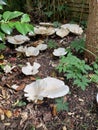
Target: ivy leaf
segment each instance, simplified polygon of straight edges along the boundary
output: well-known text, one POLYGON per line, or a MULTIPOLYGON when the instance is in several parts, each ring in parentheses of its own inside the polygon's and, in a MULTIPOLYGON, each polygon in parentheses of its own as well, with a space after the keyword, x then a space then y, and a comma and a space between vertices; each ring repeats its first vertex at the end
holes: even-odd
POLYGON ((3 8, 1 4, 0 7, 1 11, 3 8))
POLYGON ((34 28, 33 25, 29 24, 26 23, 25 26, 25 30, 26 28, 27 32, 34 32, 34 28))
POLYGON ((26 35, 28 31, 26 30, 25 25, 24 23, 16 22, 15 27, 17 30, 17 32, 18 30, 21 34, 26 35))
POLYGON ((0 43, 0 50, 3 50, 7 47, 3 44, 5 43, 0 43))
POLYGON ((30 18, 28 14, 23 14, 21 20, 22 24, 24 22, 30 22, 30 18))
POLYGON ((7 34, 11 34, 12 30, 12 28, 6 23, 1 23, 1 28, 3 32, 7 34))
POLYGON ((5 21, 7 21, 18 17, 22 15, 23 13, 19 11, 13 11, 15 12, 7 11, 3 13, 3 17, 5 21))
POLYGON ((5 36, 5 34, 1 32, 0 33, 0 40, 3 41, 5 36))
POLYGON ((13 30, 16 22, 8 22, 8 24, 13 30))

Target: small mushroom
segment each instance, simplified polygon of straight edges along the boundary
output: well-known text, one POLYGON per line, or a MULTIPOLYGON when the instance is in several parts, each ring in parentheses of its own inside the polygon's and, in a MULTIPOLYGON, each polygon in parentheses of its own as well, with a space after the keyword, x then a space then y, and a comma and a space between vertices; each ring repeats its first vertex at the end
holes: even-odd
POLYGON ((25 63, 28 65, 23 67, 22 68, 22 73, 24 73, 26 75, 34 75, 38 73, 39 71, 38 70, 40 66, 40 64, 35 62, 34 61, 33 67, 29 62, 25 63))
POLYGON ((3 69, 5 73, 12 73, 12 68, 13 70, 16 66, 11 67, 10 65, 5 65, 3 69))
POLYGON ((38 49, 35 47, 28 47, 25 52, 25 53, 27 57, 32 56, 37 56, 39 53, 39 49, 38 49))
POLYGON ((67 29, 72 33, 76 34, 77 35, 81 35, 83 32, 83 30, 79 25, 75 24, 65 24, 61 26, 61 28, 66 29, 67 29))
POLYGON ((52 35, 56 32, 54 28, 52 27, 48 27, 46 33, 46 35, 52 35))
POLYGON ((7 36, 6 39, 7 39, 9 43, 16 44, 16 45, 23 44, 25 42, 30 40, 27 36, 21 35, 17 35, 13 36, 7 36))
POLYGON ((41 51, 48 49, 47 48, 47 44, 39 44, 39 46, 38 44, 36 48, 41 51))
POLYGON ((47 28, 42 26, 38 26, 34 27, 34 32, 35 34, 39 34, 43 35, 46 34, 47 30, 47 28))
POLYGON ((53 54, 55 56, 62 56, 67 54, 67 51, 65 51, 65 48, 61 48, 61 47, 57 49, 54 49, 53 54))
POLYGON ((25 46, 26 47, 20 46, 14 50, 17 50, 15 51, 21 52, 22 52, 22 53, 26 51, 27 47, 25 46))
POLYGON ((69 34, 69 30, 66 28, 67 29, 61 28, 60 29, 56 29, 56 35, 62 38, 68 35, 69 34))
POLYGON ((38 100, 43 100, 44 97, 51 98, 56 98, 61 97, 67 94, 68 94, 69 90, 69 87, 68 86, 64 84, 64 82, 58 79, 52 77, 48 77, 46 78, 37 80, 34 82, 30 84, 26 85, 25 89, 24 90, 25 94, 23 95, 28 98, 26 99, 30 101, 34 101, 36 102, 38 100))

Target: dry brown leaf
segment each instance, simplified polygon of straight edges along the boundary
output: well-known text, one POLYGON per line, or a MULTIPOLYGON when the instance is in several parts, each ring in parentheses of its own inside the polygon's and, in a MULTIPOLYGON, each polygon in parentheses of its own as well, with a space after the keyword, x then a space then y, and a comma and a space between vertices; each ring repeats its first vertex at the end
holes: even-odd
POLYGON ((33 45, 35 47, 39 45, 44 43, 44 41, 43 40, 40 40, 36 41, 30 44, 30 46, 33 45))
POLYGON ((55 116, 57 115, 57 106, 55 104, 51 104, 50 106, 52 110, 52 115, 55 116))
POLYGON ((20 122, 20 126, 21 125, 26 121, 28 117, 28 113, 26 112, 22 112, 21 114, 21 118, 22 118, 20 122))
POLYGON ((4 110, 5 115, 9 118, 13 117, 12 116, 12 112, 9 110, 4 110))
POLYGON ((36 79, 36 78, 32 76, 31 75, 30 80, 35 81, 36 79))
POLYGON ((4 111, 1 107, 0 109, 0 120, 4 120, 5 118, 4 111))
POLYGON ((18 109, 16 109, 13 114, 15 117, 19 117, 20 115, 20 110, 18 109))
POLYGON ((25 88, 25 84, 24 83, 20 85, 18 85, 20 86, 16 88, 16 91, 20 91, 24 89, 25 88))

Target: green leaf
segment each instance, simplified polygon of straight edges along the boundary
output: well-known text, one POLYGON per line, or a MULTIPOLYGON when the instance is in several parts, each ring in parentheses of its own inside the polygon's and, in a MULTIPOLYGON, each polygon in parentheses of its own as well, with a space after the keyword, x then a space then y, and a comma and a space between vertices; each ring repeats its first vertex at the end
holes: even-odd
POLYGON ((1 28, 3 32, 7 34, 11 34, 12 30, 12 28, 6 23, 1 23, 1 28))
POLYGON ((34 32, 34 28, 33 25, 25 23, 24 25, 26 30, 28 31, 26 32, 34 32))
POLYGON ((26 105, 26 102, 22 101, 19 101, 17 104, 18 107, 21 107, 26 105))
POLYGON ((30 22, 30 18, 28 14, 23 14, 21 20, 21 22, 30 22))
POLYGON ((26 35, 28 31, 27 31, 24 23, 16 22, 15 27, 17 30, 17 32, 18 30, 21 34, 26 35))
POLYGON ((59 98, 55 100, 56 102, 57 107, 57 111, 61 111, 64 110, 68 111, 68 103, 63 101, 63 98, 59 98))
POLYGON ((16 22, 15 25, 15 26, 18 32, 19 31, 21 34, 25 35, 29 32, 33 32, 34 28, 31 24, 25 23, 16 22))
POLYGON ((0 33, 0 40, 3 41, 5 37, 5 34, 1 32, 0 33))
POLYGON ((0 43, 0 50, 3 50, 7 47, 3 44, 5 43, 0 43))
POLYGON ((15 26, 15 24, 17 22, 8 22, 8 24, 13 30, 15 26))
POLYGON ((12 11, 7 11, 3 13, 3 17, 5 21, 7 21, 18 17, 22 15, 23 13, 18 11, 10 12, 12 11))
POLYGON ((0 7, 1 11, 3 8, 1 4, 0 7))

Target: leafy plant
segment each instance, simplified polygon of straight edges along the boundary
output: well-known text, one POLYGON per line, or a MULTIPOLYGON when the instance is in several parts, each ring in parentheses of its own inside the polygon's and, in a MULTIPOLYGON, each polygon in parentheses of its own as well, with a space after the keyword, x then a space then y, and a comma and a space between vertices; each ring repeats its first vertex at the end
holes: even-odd
POLYGON ((53 40, 49 40, 48 43, 48 48, 53 49, 57 47, 57 45, 55 41, 53 40))
POLYGON ((61 111, 64 110, 68 111, 68 103, 66 102, 64 102, 63 98, 57 98, 56 100, 55 98, 57 109, 57 111, 61 111))
POLYGON ((70 47, 71 45, 71 48, 76 50, 76 52, 81 52, 79 53, 83 52, 83 50, 85 47, 85 38, 80 38, 82 39, 77 39, 73 41, 72 40, 70 47))
POLYGON ((30 18, 28 14, 24 14, 23 12, 17 11, 12 11, 14 12, 8 11, 3 12, 5 13, 0 14, 0 40, 4 42, 5 38, 6 33, 7 34, 10 35, 13 31, 15 29, 22 34, 25 35, 29 32, 31 31, 32 33, 33 29, 33 25, 29 24, 30 20, 30 18))
POLYGON ((95 63, 94 61, 92 68, 93 66, 93 69, 94 73, 92 74, 90 74, 90 78, 91 82, 97 83, 98 85, 98 61, 96 61, 95 63))
POLYGON ((60 62, 58 66, 56 68, 61 74, 61 72, 65 73, 66 78, 69 79, 73 79, 73 84, 79 86, 77 87, 81 87, 82 90, 85 90, 86 89, 86 85, 87 87, 89 82, 90 84, 90 80, 88 78, 88 71, 92 70, 92 69, 89 65, 85 64, 85 61, 84 60, 80 60, 80 59, 73 55, 71 54, 73 53, 68 53, 67 57, 63 56, 61 57, 60 62))
POLYGON ((49 11, 45 12, 45 13, 49 19, 53 14, 53 12, 52 11, 49 11))

